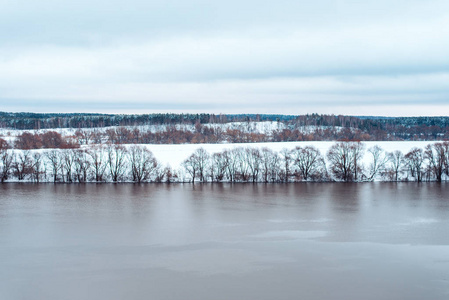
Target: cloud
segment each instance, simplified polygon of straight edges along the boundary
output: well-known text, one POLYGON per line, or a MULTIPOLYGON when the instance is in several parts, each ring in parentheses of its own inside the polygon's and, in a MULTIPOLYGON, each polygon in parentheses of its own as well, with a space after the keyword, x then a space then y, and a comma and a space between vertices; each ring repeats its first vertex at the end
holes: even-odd
POLYGON ((148 41, 144 39, 133 43, 126 43, 119 40, 111 45, 99 47, 82 47, 40 46, 21 49, 12 48, 0 50, 3 59, 0 63, 1 71, 0 76, 22 78, 44 78, 61 77, 85 79, 89 81, 101 78, 105 80, 122 80, 139 78, 154 81, 205 81, 210 80, 278 77, 360 75, 424 73, 446 71, 449 67, 449 18, 414 25, 382 25, 353 28, 342 30, 312 30, 305 32, 292 29, 277 35, 259 35, 249 32, 217 36, 182 37, 148 41))
MULTIPOLYGON (((62 112, 71 107, 84 108, 84 111, 94 110, 108 112, 122 112, 180 111, 198 112, 203 111, 236 113, 242 111, 262 113, 273 112, 290 114, 295 111, 304 113, 309 112, 343 113, 360 114, 356 111, 368 112, 367 107, 382 107, 384 111, 382 115, 392 115, 411 114, 410 109, 414 106, 428 106, 427 110, 420 110, 419 113, 435 114, 440 115, 449 109, 432 111, 431 105, 446 106, 449 95, 449 73, 437 73, 433 74, 396 76, 392 77, 378 76, 368 76, 339 78, 331 77, 311 77, 241 80, 230 80, 207 82, 167 82, 153 83, 87 84, 68 87, 55 87, 51 91, 46 87, 38 88, 21 98, 17 98, 13 94, 5 95, 8 99, 14 99, 13 104, 22 103, 26 106, 35 103, 45 103, 50 107, 62 105, 62 112), (392 106, 403 106, 402 110, 389 111, 392 106)), ((381 108, 376 110, 382 112, 381 108)))
POLYGON ((449 3, 445 1, 367 1, 293 1, 281 0, 275 4, 252 1, 181 1, 177 0, 155 1, 71 1, 41 0, 30 3, 20 0, 12 2, 0 0, 0 103, 5 110, 55 109, 55 102, 61 111, 80 111, 80 107, 98 110, 106 103, 113 112, 144 109, 189 110, 259 112, 283 111, 307 107, 309 112, 334 110, 361 111, 369 105, 386 114, 393 105, 415 107, 430 104, 444 107, 448 101, 449 39, 449 3))

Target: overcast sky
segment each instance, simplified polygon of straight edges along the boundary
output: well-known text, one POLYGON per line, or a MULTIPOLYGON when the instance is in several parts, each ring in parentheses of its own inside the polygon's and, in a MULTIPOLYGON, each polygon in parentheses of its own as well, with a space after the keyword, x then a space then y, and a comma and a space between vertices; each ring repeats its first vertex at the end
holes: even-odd
POLYGON ((273 1, 239 0, 76 0, 0 0, 0 111, 138 113, 161 112, 270 113, 296 114, 319 113, 398 116, 417 115, 449 115, 449 0, 279 0, 273 1))

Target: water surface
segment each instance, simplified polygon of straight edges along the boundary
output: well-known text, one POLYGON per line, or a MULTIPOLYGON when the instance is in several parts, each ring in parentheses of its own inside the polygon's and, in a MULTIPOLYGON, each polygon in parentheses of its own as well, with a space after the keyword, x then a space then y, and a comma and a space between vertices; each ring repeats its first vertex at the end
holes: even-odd
POLYGON ((0 184, 0 299, 178 299, 186 300, 243 299, 449 299, 449 184, 383 183, 351 184, 338 183, 334 184, 235 184, 176 185, 92 184, 81 185, 47 184, 0 184))

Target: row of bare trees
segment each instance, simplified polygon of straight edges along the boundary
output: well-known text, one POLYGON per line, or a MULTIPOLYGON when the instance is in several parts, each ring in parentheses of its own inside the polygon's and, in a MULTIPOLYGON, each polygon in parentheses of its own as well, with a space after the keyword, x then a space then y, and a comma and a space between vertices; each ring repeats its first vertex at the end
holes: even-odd
POLYGON ((83 149, 57 149, 36 151, 26 150, 13 150, 4 147, 0 148, 0 181, 4 182, 9 179, 26 180, 37 182, 45 181, 49 182, 120 182, 124 181, 141 182, 159 182, 175 180, 176 176, 170 168, 161 168, 151 151, 143 146, 134 146, 126 147, 119 145, 99 146, 83 149))
POLYGON ((187 127, 167 126, 156 127, 152 130, 136 127, 114 127, 103 129, 78 129, 74 134, 64 136, 55 131, 47 131, 43 133, 33 132, 24 132, 16 137, 12 144, 17 149, 28 150, 26 149, 57 148, 67 149, 72 148, 78 148, 82 145, 105 144, 187 144, 210 143, 245 143, 268 142, 301 141, 319 141, 342 140, 360 141, 379 140, 401 140, 394 135, 385 135, 381 137, 377 134, 371 135, 359 129, 353 128, 339 128, 333 127, 308 129, 302 128, 291 129, 287 128, 271 130, 260 132, 250 126, 241 126, 237 128, 215 127, 206 126, 198 123, 194 126, 187 127))
POLYGON ((442 142, 429 144, 423 149, 415 147, 405 154, 398 150, 391 152, 387 152, 378 146, 371 147, 367 150, 369 158, 369 162, 366 166, 359 163, 365 155, 365 147, 363 143, 357 142, 341 142, 332 146, 327 155, 331 171, 335 178, 344 181, 370 181, 377 179, 388 181, 435 181, 440 182, 444 179, 449 179, 449 142, 442 142))
POLYGON ((208 181, 219 182, 223 181, 228 182, 282 182, 299 181, 303 180, 308 181, 323 181, 329 179, 325 161, 320 152, 317 148, 311 146, 297 147, 292 150, 283 149, 280 153, 267 148, 260 149, 249 147, 245 148, 241 147, 216 153, 210 154, 202 148, 198 149, 184 161, 182 165, 188 175, 190 180, 203 182, 208 181))
POLYGON ((388 152, 377 146, 366 149, 366 144, 359 142, 338 142, 331 146, 325 156, 314 146, 297 147, 291 150, 283 149, 278 152, 268 148, 240 147, 210 154, 202 148, 198 149, 183 162, 180 170, 173 171, 168 167, 162 168, 152 153, 145 146, 139 145, 126 146, 120 145, 96 145, 85 148, 72 149, 14 150, 4 140, 0 139, 0 181, 15 180, 23 181, 46 182, 157 182, 187 181, 194 182, 286 182, 309 181, 342 181, 346 182, 379 180, 388 181, 441 181, 449 179, 449 142, 428 144, 424 149, 414 148, 405 154, 400 151, 388 152))
POLYGON ((187 174, 190 181, 195 182, 217 181, 236 182, 286 182, 309 181, 342 181, 346 182, 379 180, 386 181, 439 181, 449 178, 449 142, 429 144, 424 149, 414 148, 404 155, 401 151, 387 152, 377 145, 366 150, 365 144, 358 142, 338 142, 333 145, 326 154, 326 159, 314 146, 297 147, 291 150, 284 149, 278 153, 267 148, 258 149, 249 147, 245 148, 235 148, 231 150, 210 154, 202 148, 198 149, 184 161, 182 165, 187 174))

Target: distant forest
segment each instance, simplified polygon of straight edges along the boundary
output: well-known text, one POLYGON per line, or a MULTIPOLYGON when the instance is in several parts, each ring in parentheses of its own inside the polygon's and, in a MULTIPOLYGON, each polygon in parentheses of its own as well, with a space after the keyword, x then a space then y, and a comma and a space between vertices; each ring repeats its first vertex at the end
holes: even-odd
MULTIPOLYGON (((179 141, 171 141, 171 143, 182 143, 223 142, 210 137, 216 133, 202 124, 224 124, 234 122, 252 122, 271 121, 280 122, 285 125, 283 129, 261 134, 253 134, 233 132, 237 139, 232 139, 231 142, 255 142, 270 141, 274 142, 287 141, 318 140, 357 140, 362 141, 415 140, 432 141, 449 139, 449 117, 377 117, 309 114, 304 115, 248 114, 143 114, 125 115, 121 114, 47 113, 16 113, 0 112, 0 128, 23 130, 56 129, 66 128, 89 129, 116 126, 121 127, 151 125, 176 125, 180 124, 195 125, 196 132, 181 132, 175 130, 177 135, 187 135, 179 141), (313 129, 305 130, 306 126, 313 129), (193 141, 188 140, 190 135, 193 141)), ((154 137, 145 142, 158 142, 158 137, 154 137)), ((172 133, 173 128, 160 134, 166 135, 172 133)))

